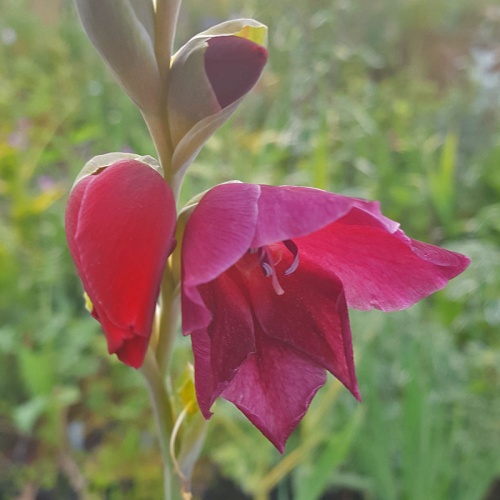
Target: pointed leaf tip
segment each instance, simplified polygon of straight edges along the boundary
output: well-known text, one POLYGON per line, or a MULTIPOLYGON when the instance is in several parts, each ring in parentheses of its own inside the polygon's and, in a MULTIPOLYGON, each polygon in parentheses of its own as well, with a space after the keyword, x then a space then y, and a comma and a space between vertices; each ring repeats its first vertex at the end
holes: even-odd
POLYGON ((267 61, 268 55, 266 48, 248 39, 237 36, 213 37, 207 41, 208 47, 204 56, 206 74, 221 108, 225 108, 247 93, 257 82, 267 61))

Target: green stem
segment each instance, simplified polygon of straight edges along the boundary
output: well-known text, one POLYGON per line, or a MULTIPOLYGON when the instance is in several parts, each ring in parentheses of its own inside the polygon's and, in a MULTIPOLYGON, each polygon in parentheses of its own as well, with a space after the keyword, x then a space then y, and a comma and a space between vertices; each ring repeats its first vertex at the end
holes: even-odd
POLYGON ((180 10, 181 0, 156 0, 155 31, 155 53, 162 80, 165 84, 170 67, 170 61, 172 53, 178 16, 180 10))
POLYGON ((160 304, 161 308, 159 324, 159 334, 158 343, 156 347, 156 358, 158 367, 161 374, 166 375, 168 371, 176 334, 180 306, 179 293, 179 286, 174 277, 170 265, 167 265, 164 272, 161 288, 160 304))
POLYGON ((160 448, 163 464, 164 488, 165 500, 172 500, 180 497, 180 486, 176 484, 175 477, 172 473, 169 447, 170 437, 174 427, 174 417, 169 396, 162 376, 159 370, 154 353, 149 348, 143 366, 141 370, 146 380, 150 394, 152 403, 152 407, 158 431, 160 448))
POLYGON ((174 195, 175 200, 178 200, 180 190, 184 175, 184 171, 180 176, 178 172, 173 172, 171 166, 172 165, 173 147, 168 126, 168 113, 164 112, 162 116, 143 114, 143 116, 158 155, 158 159, 163 169, 164 179, 170 186, 174 195))
POLYGON ((164 171, 165 180, 170 184, 172 175, 170 171, 170 167, 173 153, 173 147, 171 142, 170 133, 168 126, 168 115, 164 111, 161 115, 143 114, 144 119, 158 155, 158 159, 164 171))
MULTIPOLYGON (((151 397, 153 410, 158 430, 163 466, 165 493, 165 500, 180 498, 181 492, 178 476, 172 473, 172 464, 169 448, 175 421, 175 415, 167 382, 167 376, 174 343, 179 311, 179 289, 178 282, 167 263, 162 282, 160 301, 160 316, 158 326, 158 341, 155 352, 150 348, 147 353, 142 371, 146 379, 151 397)), ((157 114, 143 114, 163 169, 165 181, 170 184, 174 192, 175 200, 178 196, 179 186, 173 186, 174 177, 171 168, 173 148, 169 127, 167 99, 168 79, 175 31, 181 0, 156 0, 155 25, 155 53, 160 74, 161 85, 164 90, 162 100, 157 114)))
POLYGON ((173 46, 178 15, 180 10, 181 0, 156 0, 155 25, 155 36, 154 47, 156 59, 160 75, 161 88, 163 89, 159 112, 155 115, 144 116, 164 171, 165 179, 172 187, 176 200, 178 196, 179 186, 173 186, 173 175, 171 171, 171 163, 173 151, 173 146, 169 129, 168 112, 168 82, 173 46))

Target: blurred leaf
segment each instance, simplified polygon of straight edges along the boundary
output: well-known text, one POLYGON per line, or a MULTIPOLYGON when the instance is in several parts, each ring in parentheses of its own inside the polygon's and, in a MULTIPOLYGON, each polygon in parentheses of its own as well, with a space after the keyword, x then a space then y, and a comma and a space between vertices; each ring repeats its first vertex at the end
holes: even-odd
POLYGON ((332 481, 333 475, 336 469, 344 462, 351 450, 351 446, 356 434, 359 430, 363 417, 363 409, 360 405, 350 420, 340 431, 333 433, 319 451, 313 454, 314 458, 308 460, 305 456, 303 465, 298 471, 294 479, 296 500, 314 500, 319 498, 332 481))
POLYGON ((21 432, 27 434, 31 433, 38 419, 43 413, 50 401, 46 395, 40 395, 16 407, 14 411, 14 422, 21 432))
POLYGON ((458 139, 456 133, 448 133, 445 139, 438 164, 429 163, 428 172, 430 195, 443 224, 447 226, 452 226, 453 222, 454 200, 455 175, 456 169, 456 160, 458 143, 458 139))
POLYGON ((14 327, 8 326, 0 328, 0 353, 11 353, 15 351, 15 347, 18 343, 18 335, 14 327))
POLYGON ((55 353, 49 349, 32 349, 22 346, 18 350, 20 369, 21 375, 25 385, 33 398, 42 395, 46 396, 50 393, 57 382, 54 363, 55 357, 55 353))

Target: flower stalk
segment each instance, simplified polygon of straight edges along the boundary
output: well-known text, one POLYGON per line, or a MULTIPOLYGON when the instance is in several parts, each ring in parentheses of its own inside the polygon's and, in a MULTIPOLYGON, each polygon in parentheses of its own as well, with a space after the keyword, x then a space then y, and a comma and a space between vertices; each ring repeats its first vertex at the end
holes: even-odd
POLYGON ((174 414, 170 396, 168 392, 164 377, 160 371, 154 354, 150 348, 146 355, 144 363, 141 369, 146 381, 152 404, 152 408, 158 432, 159 445, 163 464, 164 490, 164 496, 165 500, 177 500, 181 498, 179 485, 175 475, 172 472, 172 463, 170 455, 170 440, 174 427, 174 414))
POLYGON ((182 0, 156 0, 155 31, 155 44, 154 49, 160 73, 160 77, 165 84, 167 82, 171 56, 173 49, 173 45, 178 17, 182 0))
POLYGON ((178 323, 180 305, 179 284, 175 282, 175 278, 173 274, 171 266, 167 265, 163 276, 160 295, 159 333, 158 343, 156 347, 156 358, 159 371, 164 377, 169 373, 169 369, 178 323))

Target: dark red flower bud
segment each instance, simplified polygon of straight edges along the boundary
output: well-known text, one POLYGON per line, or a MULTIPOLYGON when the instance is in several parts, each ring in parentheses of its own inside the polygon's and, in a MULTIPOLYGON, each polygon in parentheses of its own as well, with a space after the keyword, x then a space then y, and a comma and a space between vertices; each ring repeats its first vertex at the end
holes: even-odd
POLYGON ((122 362, 137 369, 142 365, 152 331, 153 321, 160 284, 167 259, 173 248, 176 215, 174 198, 171 189, 158 172, 148 165, 132 158, 117 161, 93 174, 82 178, 75 186, 70 195, 66 211, 66 230, 68 245, 84 288, 92 303, 92 314, 101 324, 107 339, 109 353, 115 353, 122 362))
POLYGON ((221 108, 225 108, 246 94, 257 82, 267 61, 268 53, 266 48, 247 39, 239 36, 220 36, 209 39, 207 48, 204 57, 206 74, 221 108))

